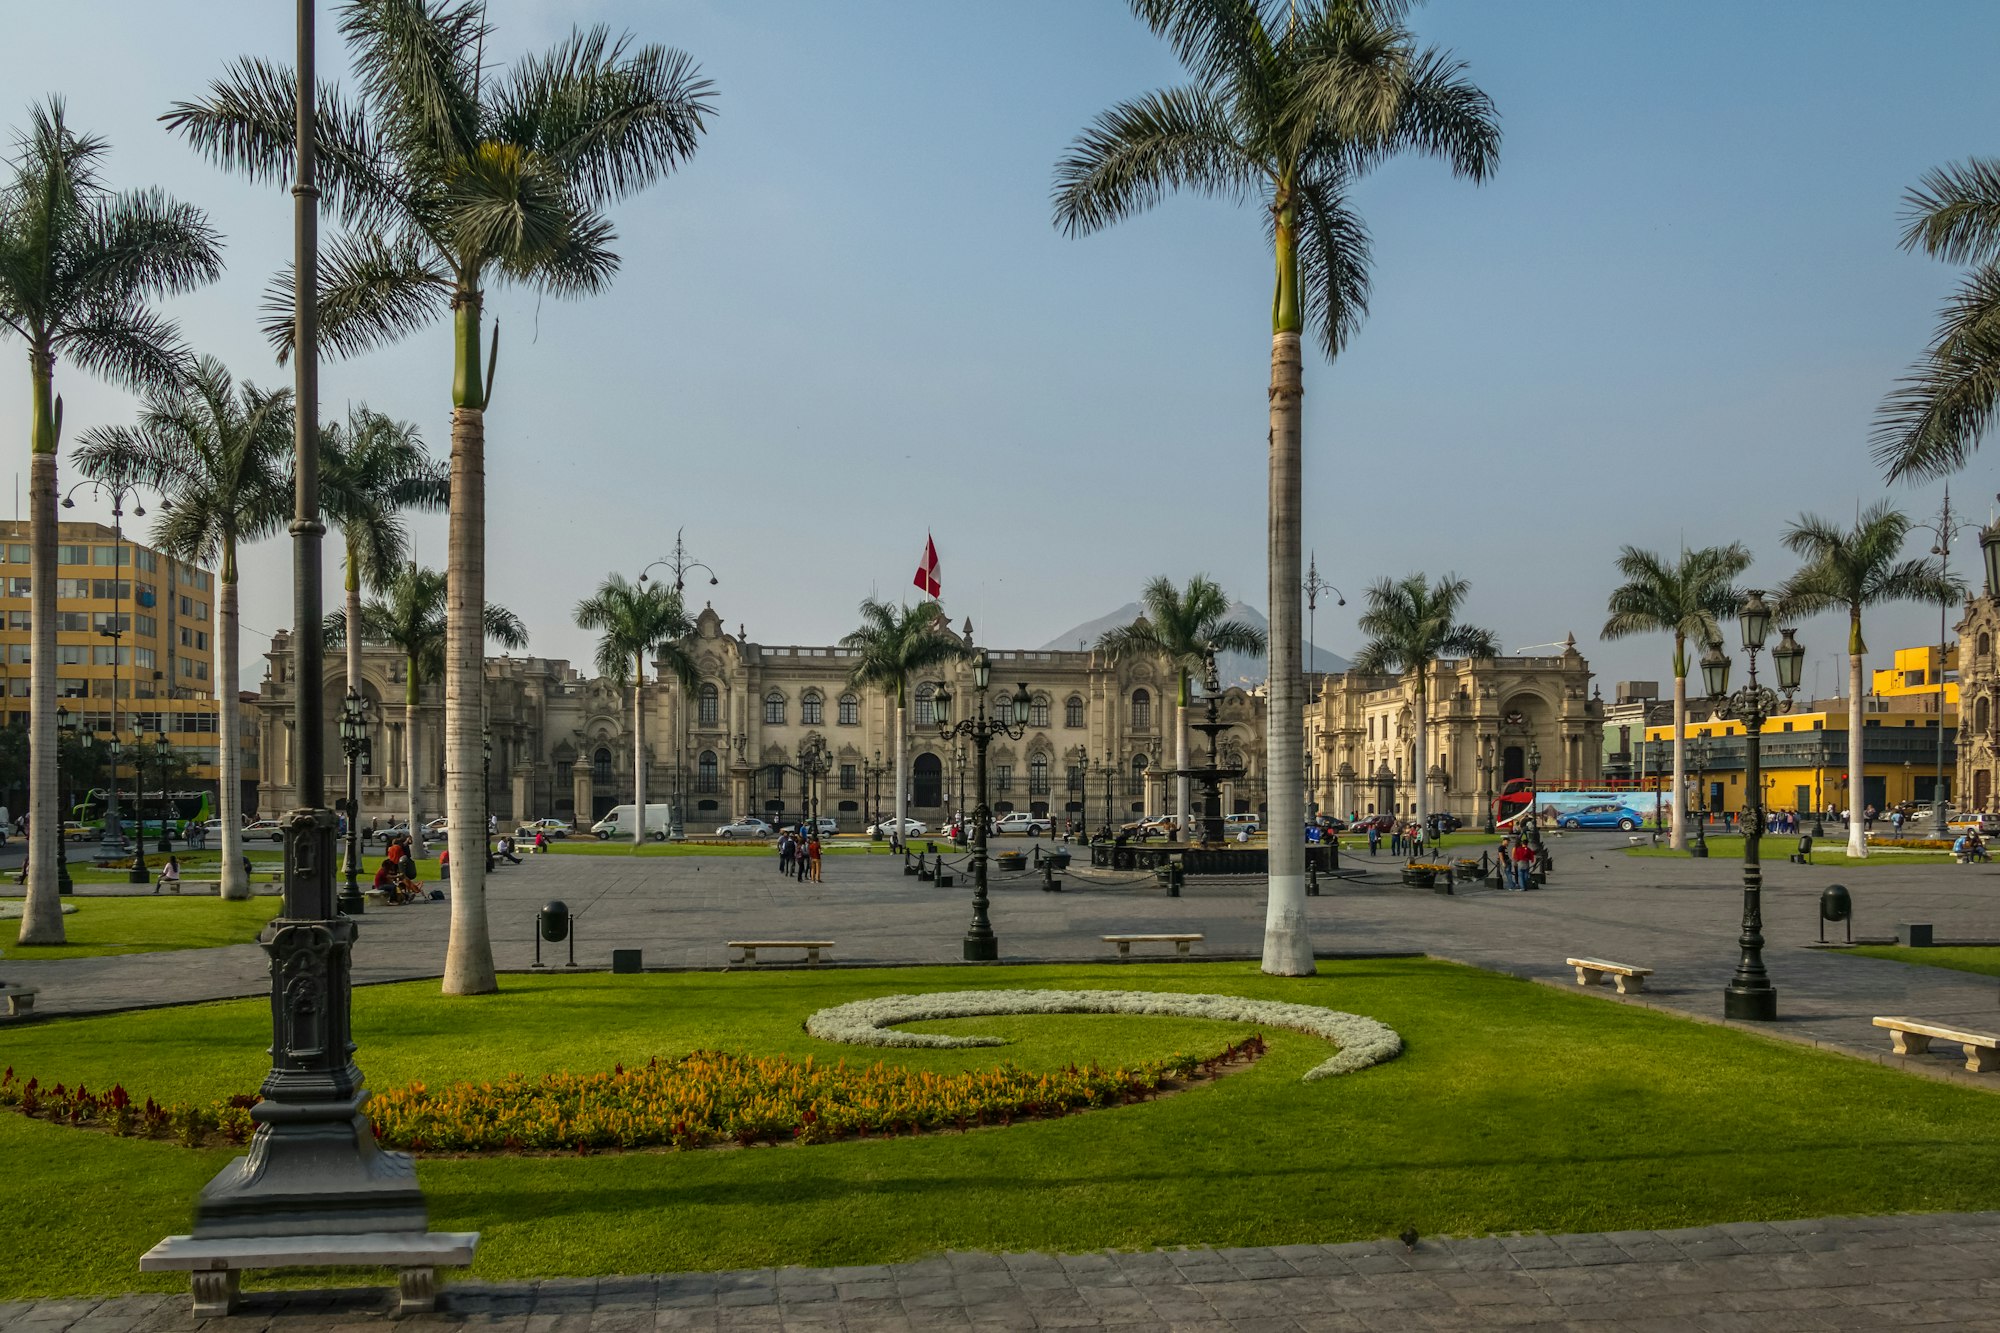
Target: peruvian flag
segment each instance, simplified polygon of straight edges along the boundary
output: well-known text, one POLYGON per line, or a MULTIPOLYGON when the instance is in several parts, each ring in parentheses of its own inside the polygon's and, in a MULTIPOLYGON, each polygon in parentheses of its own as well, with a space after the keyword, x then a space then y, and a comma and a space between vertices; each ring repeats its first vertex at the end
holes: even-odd
POLYGON ((928 597, 935 598, 939 596, 941 586, 939 578, 939 561, 933 538, 927 533, 926 549, 914 576, 914 586, 923 591, 928 597))

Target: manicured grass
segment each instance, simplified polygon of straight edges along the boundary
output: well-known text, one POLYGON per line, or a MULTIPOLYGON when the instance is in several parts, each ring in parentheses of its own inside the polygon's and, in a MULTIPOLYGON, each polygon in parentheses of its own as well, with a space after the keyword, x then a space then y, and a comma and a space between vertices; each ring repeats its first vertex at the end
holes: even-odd
MULTIPOLYGON (((1953 858, 1948 851, 1906 851, 1878 844, 1872 845, 1870 857, 1857 859, 1846 856, 1844 839, 1830 834, 1826 839, 1815 839, 1811 862, 1816 866, 1836 867, 1903 866, 1914 864, 1950 864, 1953 858)), ((1760 856, 1763 863, 1784 862, 1796 850, 1798 834, 1767 834, 1761 839, 1760 856)), ((1740 834, 1710 835, 1706 839, 1711 859, 1741 861, 1745 839, 1740 834)), ((1665 857, 1688 859, 1688 854, 1668 847, 1664 840, 1657 846, 1643 845, 1623 847, 1626 855, 1636 857, 1665 857)))
MULTIPOLYGON (((1410 1225, 1429 1235, 1670 1227, 1723 1221, 2000 1206, 2000 1100, 1987 1093, 1457 966, 1417 959, 1334 963, 1310 980, 1263 977, 1251 964, 1106 965, 509 978, 497 996, 445 1000, 432 983, 362 989, 355 996, 359 1059, 373 1086, 488 1078, 517 1070, 595 1070, 702 1047, 963 1070, 1011 1059, 1033 1067, 1208 1049, 1243 1029, 1188 1020, 1068 1016, 954 1021, 937 1029, 1005 1034, 1018 1043, 1002 1050, 892 1051, 827 1046, 799 1026, 814 1008, 875 994, 970 987, 1099 986, 1222 992, 1315 1003, 1372 1015, 1398 1028, 1408 1046, 1401 1058, 1357 1074, 1305 1085, 1299 1077, 1327 1053, 1323 1041, 1269 1030, 1270 1053, 1258 1066, 1168 1100, 972 1133, 740 1151, 420 1160, 434 1228, 483 1232, 476 1273, 485 1278, 889 1261, 950 1249, 1043 1250, 1321 1242, 1388 1235, 1410 1225)), ((0 1248, 0 1298, 184 1287, 184 1280, 138 1275, 135 1257, 162 1235, 185 1229, 194 1192, 232 1153, 120 1139, 0 1114, 10 1211, 34 1221, 34 1244, 0 1248)), ((5 1031, 5 1060, 21 1074, 169 1098, 210 1098, 253 1088, 264 1071, 269 1009, 260 1000, 40 1024, 5 1031)))
POLYGON ((1863 956, 2000 977, 2000 947, 1944 947, 1914 948, 1892 945, 1877 946, 1855 946, 1842 952, 1863 956))
MULTIPOLYGON (((574 838, 550 841, 550 852, 564 855, 659 856, 766 856, 775 859, 777 854, 775 840, 687 843, 649 843, 637 851, 628 840, 602 842, 593 838, 583 839, 574 838)), ((841 837, 821 844, 825 854, 891 854, 888 842, 851 837, 841 837)), ((948 838, 932 835, 914 837, 911 841, 912 850, 923 850, 933 841, 943 853, 955 854, 959 851, 948 838)), ((994 850, 1006 850, 1016 842, 1023 851, 1030 843, 1024 838, 996 838, 991 845, 994 850)))
POLYGON ((0 947, 9 959, 61 959, 203 948, 251 942, 282 905, 282 899, 272 894, 243 901, 225 901, 211 895, 187 896, 166 895, 110 898, 79 895, 62 900, 78 909, 62 917, 68 942, 58 946, 23 946, 16 943, 19 920, 0 922, 0 947))

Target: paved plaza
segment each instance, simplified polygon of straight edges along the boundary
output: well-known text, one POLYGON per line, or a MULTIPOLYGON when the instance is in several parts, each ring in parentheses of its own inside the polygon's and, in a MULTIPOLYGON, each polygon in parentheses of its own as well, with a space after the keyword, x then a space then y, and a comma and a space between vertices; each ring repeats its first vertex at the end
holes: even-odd
MULTIPOLYGON (((1719 1226, 1679 1232, 1401 1242, 1077 1256, 954 1254, 896 1266, 450 1285, 451 1308, 434 1321, 524 1331, 763 1327, 876 1330, 1077 1327, 1351 1330, 1472 1329, 1790 1330, 1921 1326, 2000 1330, 2000 1213, 1719 1226)), ((1573 835, 1554 844, 1557 872, 1542 892, 1443 895, 1400 887, 1389 859, 1347 858, 1360 877, 1329 881, 1308 907, 1322 954, 1427 953, 1576 989, 1563 958, 1582 953, 1654 967, 1651 989, 1636 1000, 1592 990, 1605 1003, 1644 1003, 1714 1022, 1734 960, 1741 901, 1738 863, 1626 857, 1613 836, 1573 835)), ((647 967, 725 967, 728 938, 832 938, 839 966, 955 963, 969 912, 969 887, 921 884, 888 855, 844 855, 827 859, 823 884, 781 879, 774 858, 535 856, 489 880, 495 951, 502 970, 528 968, 539 904, 560 897, 578 914, 578 964, 604 969, 614 948, 642 948, 647 967)), ((2000 1081, 1964 1073, 1953 1045, 1907 1059, 1891 1055, 1873 1015, 1906 1012, 1989 1028, 2000 1021, 2000 990, 1991 978, 1816 951, 1818 893, 1834 881, 1854 892, 1857 935, 1888 936, 1900 921, 1931 921, 1940 938, 2000 938, 2000 869, 1892 863, 1839 871, 1778 863, 1766 869, 1767 962, 1780 993, 1781 1022, 1757 1030, 1984 1088, 2000 1081)), ((1172 899, 1147 876, 1067 874, 1063 893, 1044 893, 1038 873, 995 876, 993 915, 1005 962, 1111 959, 1104 933, 1201 931, 1207 957, 1254 958, 1263 937, 1260 884, 1198 880, 1172 899)), ((42 988, 38 1012, 52 1017, 265 993, 264 955, 254 945, 196 951, 37 963, 9 949, 0 974, 42 988)), ((356 963, 364 982, 437 976, 444 955, 447 903, 369 910, 356 963)), ((185 1294, 0 1306, 0 1328, 105 1333, 192 1327, 185 1294)), ((379 1327, 387 1289, 263 1294, 228 1329, 379 1327)))

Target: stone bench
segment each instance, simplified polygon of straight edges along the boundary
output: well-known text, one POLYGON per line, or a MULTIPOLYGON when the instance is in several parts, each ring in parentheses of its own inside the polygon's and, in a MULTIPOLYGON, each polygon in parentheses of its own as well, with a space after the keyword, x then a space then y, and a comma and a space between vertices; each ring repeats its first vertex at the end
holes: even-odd
POLYGON ((240 1299, 240 1273, 245 1270, 317 1268, 341 1266, 392 1267, 399 1270, 399 1316, 428 1312, 436 1308, 436 1268, 470 1266, 480 1233, 409 1232, 210 1238, 170 1235, 139 1258, 142 1272, 187 1271, 191 1274, 194 1318, 218 1317, 234 1312, 240 1299))
POLYGON ((1653 974, 1653 969, 1628 965, 1601 959, 1567 958, 1565 964, 1576 969, 1577 985, 1588 986, 1601 984, 1607 975, 1613 977, 1618 994, 1630 994, 1642 992, 1644 988, 1644 978, 1653 974))
POLYGON ((1191 944, 1205 941, 1205 934, 1126 934, 1122 935, 1105 935, 1100 938, 1106 942, 1115 944, 1120 958, 1130 957, 1131 944, 1141 942, 1170 942, 1176 944, 1178 954, 1183 957, 1190 956, 1191 944))
POLYGON ((6 1016, 11 1017, 25 1016, 33 1010, 34 998, 38 993, 38 988, 11 984, 0 983, 0 998, 6 1001, 6 1016))
POLYGON ((1900 1055, 1927 1054, 1933 1038, 1961 1043, 1964 1052, 1966 1069, 1977 1074, 2000 1068, 2000 1036, 1904 1017, 1874 1017, 1873 1025, 1890 1030, 1894 1052, 1900 1055))
POLYGON ((821 962, 821 950, 834 948, 835 941, 738 940, 726 942, 726 947, 743 950, 741 962, 752 965, 757 963, 757 949, 803 949, 806 954, 806 961, 812 965, 821 962))

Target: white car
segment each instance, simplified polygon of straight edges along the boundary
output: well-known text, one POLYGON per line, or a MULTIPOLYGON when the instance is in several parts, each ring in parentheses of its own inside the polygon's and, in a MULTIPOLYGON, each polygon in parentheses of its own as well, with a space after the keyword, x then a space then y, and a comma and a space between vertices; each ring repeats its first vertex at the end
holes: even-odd
POLYGON ((727 839, 742 838, 767 838, 773 836, 775 832, 772 826, 759 818, 749 817, 717 828, 715 836, 727 839))
POLYGON ((1025 834, 1029 836, 1040 836, 1049 831, 1050 823, 1046 818, 1038 818, 1027 812, 1015 811, 1002 816, 994 825, 994 831, 999 834, 1025 834))
POLYGON ((539 833, 552 840, 569 837, 572 831, 571 826, 557 818, 543 818, 518 825, 515 837, 531 841, 539 833))
MULTIPOLYGON (((906 817, 902 820, 901 831, 903 837, 918 836, 926 836, 929 831, 927 825, 921 821, 906 817)), ((895 836, 898 821, 893 817, 879 821, 870 831, 871 836, 882 838, 895 836)))
POLYGON ((245 826, 242 831, 242 836, 245 841, 255 841, 266 840, 276 843, 282 843, 284 834, 282 826, 275 820, 259 820, 245 826))

